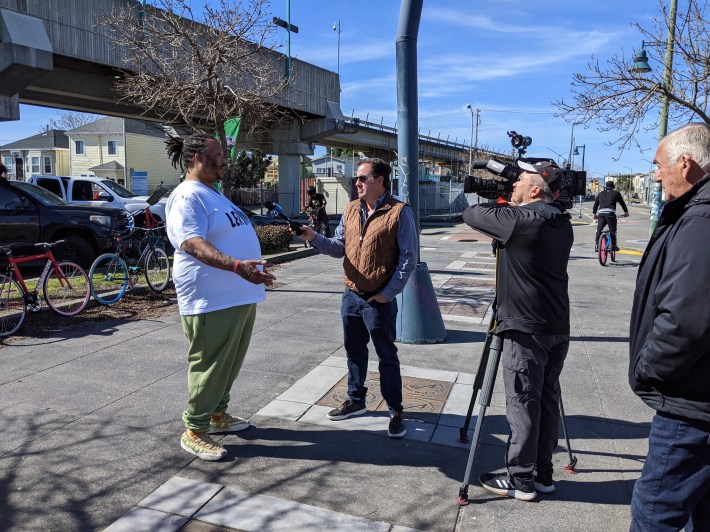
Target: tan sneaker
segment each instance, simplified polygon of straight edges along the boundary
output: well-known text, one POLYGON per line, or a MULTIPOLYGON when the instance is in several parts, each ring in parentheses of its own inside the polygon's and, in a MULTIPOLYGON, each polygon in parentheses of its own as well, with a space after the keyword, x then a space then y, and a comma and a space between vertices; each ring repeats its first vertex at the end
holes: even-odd
POLYGON ((248 428, 250 425, 249 421, 237 416, 231 416, 227 411, 223 412, 221 417, 216 419, 212 416, 210 423, 210 428, 208 429, 208 433, 230 432, 237 432, 248 428))
POLYGON ((182 435, 181 440, 181 447, 186 451, 206 461, 217 461, 224 457, 227 453, 225 449, 211 438, 208 434, 191 432, 186 430, 182 435))

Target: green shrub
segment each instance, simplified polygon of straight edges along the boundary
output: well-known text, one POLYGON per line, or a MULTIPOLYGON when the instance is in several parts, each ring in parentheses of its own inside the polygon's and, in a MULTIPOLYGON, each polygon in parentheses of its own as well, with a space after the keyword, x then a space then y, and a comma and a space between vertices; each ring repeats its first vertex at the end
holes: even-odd
POLYGON ((292 240, 292 235, 288 227, 284 225, 265 225, 256 227, 256 232, 261 246, 262 254, 264 255, 287 251, 292 240))

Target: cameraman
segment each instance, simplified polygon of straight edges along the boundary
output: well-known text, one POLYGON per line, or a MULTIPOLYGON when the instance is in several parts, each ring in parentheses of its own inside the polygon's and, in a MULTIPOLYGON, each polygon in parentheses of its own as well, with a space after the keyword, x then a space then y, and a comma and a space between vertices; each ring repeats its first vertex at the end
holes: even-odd
POLYGON ((617 244, 617 237, 616 233, 617 229, 616 204, 618 203, 622 208, 624 212, 623 218, 629 216, 628 209, 620 193, 614 190, 615 186, 614 182, 608 181, 605 186, 605 190, 599 193, 596 198, 593 207, 593 219, 598 221, 595 242, 595 252, 598 252, 599 239, 604 226, 608 225, 611 236, 613 251, 619 251, 617 244))
POLYGON ((535 499, 538 491, 542 493, 554 493, 552 455, 558 439, 559 409, 559 378, 569 346, 569 307, 567 265, 573 240, 573 234, 570 216, 555 202, 554 193, 562 187, 563 171, 552 161, 544 160, 532 163, 523 159, 517 162, 522 172, 513 186, 511 202, 504 204, 482 204, 467 208, 463 214, 464 221, 473 228, 493 238, 498 244, 495 333, 503 338, 502 358, 504 386, 506 394, 506 414, 511 430, 507 445, 506 459, 507 473, 486 473, 480 476, 481 486, 494 493, 527 501, 535 499))
POLYGON ((329 220, 325 208, 327 202, 324 195, 316 192, 316 186, 309 186, 308 188, 309 202, 304 206, 304 210, 316 211, 313 216, 313 220, 324 224, 325 228, 325 236, 330 239, 331 235, 331 232, 329 224, 329 220))

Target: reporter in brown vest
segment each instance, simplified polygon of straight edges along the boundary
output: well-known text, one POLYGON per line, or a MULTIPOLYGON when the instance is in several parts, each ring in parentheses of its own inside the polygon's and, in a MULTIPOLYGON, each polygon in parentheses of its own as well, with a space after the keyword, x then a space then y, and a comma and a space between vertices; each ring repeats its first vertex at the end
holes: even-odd
POLYGON ((345 289, 342 299, 341 313, 348 370, 348 399, 327 414, 328 418, 335 421, 364 414, 367 410, 365 381, 368 367, 368 343, 371 338, 379 360, 380 386, 390 414, 388 437, 401 438, 407 433, 402 417, 402 383, 397 348, 395 344, 397 305, 395 296, 402 291, 415 266, 418 255, 417 231, 413 211, 407 204, 393 198, 389 193, 391 167, 379 158, 359 160, 355 177, 358 199, 348 204, 333 237, 328 238, 316 233, 309 226, 302 226, 301 238, 310 242, 318 251, 336 258, 344 257, 345 289))

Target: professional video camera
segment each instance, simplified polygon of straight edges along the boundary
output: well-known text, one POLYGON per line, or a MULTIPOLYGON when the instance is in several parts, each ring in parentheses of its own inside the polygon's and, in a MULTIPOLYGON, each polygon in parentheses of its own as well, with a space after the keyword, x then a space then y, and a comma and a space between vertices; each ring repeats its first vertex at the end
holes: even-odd
MULTIPOLYGON (((484 169, 502 179, 494 179, 471 176, 466 177, 464 184, 464 193, 475 193, 484 198, 495 200, 499 198, 509 200, 513 189, 513 184, 517 181, 522 170, 515 164, 503 163, 493 159, 486 161, 473 161, 472 169, 484 169)), ((562 185, 558 193, 556 193, 557 201, 564 209, 571 209, 574 204, 574 197, 586 193, 586 172, 569 170, 563 170, 564 177, 562 185)), ((520 135, 514 131, 508 131, 512 146, 518 150, 517 162, 532 143, 532 138, 520 135)), ((526 158, 522 161, 533 164, 537 162, 551 160, 547 158, 526 158)))

